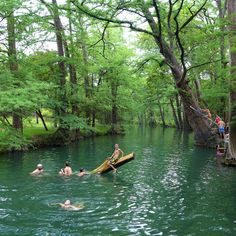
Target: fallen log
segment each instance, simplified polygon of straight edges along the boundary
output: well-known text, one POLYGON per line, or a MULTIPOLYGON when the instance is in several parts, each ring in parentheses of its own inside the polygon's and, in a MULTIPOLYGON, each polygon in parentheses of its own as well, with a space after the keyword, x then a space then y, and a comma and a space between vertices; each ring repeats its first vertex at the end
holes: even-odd
MULTIPOLYGON (((109 165, 108 160, 105 160, 101 165, 89 173, 94 174, 98 174, 96 173, 101 174, 106 173, 112 170, 113 170, 109 165)), ((118 161, 114 164, 112 165, 116 168, 117 168, 129 162, 135 158, 135 154, 133 153, 131 153, 118 159, 118 161)))

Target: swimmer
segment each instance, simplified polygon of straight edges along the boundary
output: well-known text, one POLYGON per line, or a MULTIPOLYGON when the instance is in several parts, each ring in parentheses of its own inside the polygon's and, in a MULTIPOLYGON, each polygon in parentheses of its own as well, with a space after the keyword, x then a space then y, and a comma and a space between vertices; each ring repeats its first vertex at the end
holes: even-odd
POLYGON ((84 168, 81 168, 79 173, 78 174, 79 177, 81 177, 85 175, 86 174, 84 168))
POLYGON ((32 172, 29 174, 33 175, 42 174, 44 172, 43 165, 42 164, 38 164, 36 169, 32 172))
POLYGON ((82 204, 72 205, 71 201, 69 200, 67 200, 63 203, 54 203, 50 204, 51 206, 54 205, 60 205, 60 207, 66 210, 80 210, 84 208, 84 205, 82 204))
POLYGON ((60 169, 62 170, 59 172, 60 175, 71 176, 73 172, 72 171, 72 170, 68 161, 66 161, 64 169, 60 169))

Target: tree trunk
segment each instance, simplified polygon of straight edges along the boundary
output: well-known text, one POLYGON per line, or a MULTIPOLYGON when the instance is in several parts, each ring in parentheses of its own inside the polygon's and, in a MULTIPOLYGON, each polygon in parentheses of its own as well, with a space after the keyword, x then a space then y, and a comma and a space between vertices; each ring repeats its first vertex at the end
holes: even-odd
POLYGON ((48 131, 48 129, 42 114, 40 110, 39 110, 37 111, 36 112, 37 116, 40 117, 41 120, 43 124, 45 130, 48 131))
MULTIPOLYGON (((15 20, 13 11, 9 13, 7 19, 7 24, 8 42, 8 48, 9 66, 10 70, 16 79, 18 75, 18 69, 17 54, 16 45, 15 26, 15 20)), ((19 115, 20 111, 15 111, 17 112, 13 112, 13 127, 22 133, 23 131, 23 124, 21 115, 19 115)), ((18 86, 17 83, 16 86, 18 86)))
MULTIPOLYGON (((194 132, 195 140, 197 145, 206 146, 213 146, 214 142, 212 139, 212 135, 209 123, 201 116, 200 116, 189 107, 192 107, 198 108, 198 104, 196 100, 193 95, 192 91, 188 85, 188 81, 186 79, 186 74, 187 74, 185 61, 184 56, 184 49, 182 44, 180 38, 177 37, 179 32, 175 32, 176 41, 181 48, 179 48, 180 55, 180 59, 176 56, 175 51, 172 51, 171 48, 165 40, 160 26, 161 22, 161 17, 157 14, 158 20, 158 24, 151 13, 148 8, 148 5, 144 4, 142 8, 143 13, 152 31, 155 42, 159 48, 161 53, 165 59, 166 64, 168 65, 172 73, 173 78, 178 89, 178 92, 180 96, 184 107, 184 111, 187 117, 189 123, 191 127, 194 132)), ((159 11, 157 4, 155 4, 155 8, 156 12, 159 11)))
POLYGON ((200 81, 197 77, 194 81, 194 83, 196 91, 196 97, 198 104, 200 102, 201 92, 200 93, 201 89, 201 86, 200 81))
POLYGON ((177 93, 175 97, 177 109, 177 113, 179 125, 180 128, 183 128, 183 120, 181 110, 182 110, 181 105, 180 98, 179 100, 179 96, 177 93))
POLYGON ((221 21, 220 24, 221 24, 220 28, 221 30, 220 43, 220 47, 221 63, 221 68, 225 68, 226 67, 225 52, 225 27, 223 23, 224 17, 225 19, 226 4, 227 0, 224 1, 220 0, 216 0, 217 5, 219 13, 219 17, 221 21))
POLYGON ((92 113, 92 127, 94 128, 95 127, 96 119, 96 111, 93 110, 92 113))
POLYGON ((192 129, 193 129, 196 142, 197 145, 202 146, 213 146, 215 142, 216 141, 212 140, 212 135, 210 125, 208 122, 209 121, 202 116, 201 116, 192 109, 190 108, 193 107, 197 109, 198 109, 198 105, 192 93, 192 92, 185 81, 181 81, 178 85, 179 91, 181 96, 185 114, 192 129), (212 143, 209 143, 211 139, 212 143))
POLYGON ((185 113, 184 108, 183 109, 183 114, 182 125, 182 129, 186 131, 191 131, 192 129, 188 121, 187 117, 185 113))
POLYGON ((157 99, 158 103, 159 110, 161 117, 163 127, 166 127, 165 119, 164 114, 164 109, 162 109, 159 99, 157 99))
POLYGON ((69 60, 68 65, 70 78, 71 92, 72 101, 71 102, 72 110, 72 114, 78 114, 78 110, 77 95, 77 75, 75 66, 73 62, 71 62, 71 59, 73 59, 73 45, 74 43, 72 39, 72 31, 70 19, 69 19, 70 37, 71 38, 70 42, 72 49, 70 54, 70 52, 65 36, 64 29, 63 32, 64 37, 63 42, 64 40, 65 55, 69 60))
POLYGON ((111 118, 112 128, 112 132, 115 132, 115 128, 117 124, 118 120, 118 116, 117 99, 117 93, 118 87, 117 82, 112 79, 111 83, 111 87, 112 103, 112 107, 111 118))
POLYGON ((60 93, 60 100, 61 100, 63 105, 59 108, 59 114, 62 115, 66 113, 67 106, 66 103, 66 94, 65 90, 66 78, 66 69, 64 60, 65 54, 64 55, 63 39, 63 29, 59 16, 58 8, 56 0, 52 0, 53 8, 53 16, 55 31, 56 34, 57 50, 59 58, 58 67, 59 67, 60 85, 61 88, 60 93))
POLYGON ((156 121, 154 115, 154 113, 152 109, 150 109, 149 112, 149 122, 148 123, 150 127, 155 127, 156 125, 156 121))
POLYGON ((230 33, 229 37, 230 51, 230 64, 231 68, 230 73, 231 74, 230 79, 230 98, 229 102, 230 108, 230 115, 229 113, 230 121, 230 138, 229 153, 230 157, 235 158, 236 158, 236 49, 236 1, 234 0, 228 0, 228 14, 230 22, 229 27, 230 33))
POLYGON ((177 116, 173 101, 170 97, 170 104, 172 109, 174 121, 175 121, 175 124, 178 129, 180 129, 180 126, 177 116))
MULTIPOLYGON (((89 76, 88 71, 88 55, 87 48, 84 42, 82 42, 81 46, 82 50, 83 60, 84 67, 83 72, 84 81, 85 97, 90 100, 91 98, 91 89, 89 76)), ((87 107, 85 113, 86 111, 86 116, 88 125, 90 125, 91 119, 91 111, 90 107, 87 107)))

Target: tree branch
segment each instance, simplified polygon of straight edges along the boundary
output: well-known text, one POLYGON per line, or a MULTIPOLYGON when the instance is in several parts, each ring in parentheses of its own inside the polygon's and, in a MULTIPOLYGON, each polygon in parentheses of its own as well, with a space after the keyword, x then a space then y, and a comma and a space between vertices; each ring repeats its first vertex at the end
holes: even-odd
MULTIPOLYGON (((150 31, 134 26, 134 22, 129 21, 125 20, 120 20, 109 18, 104 17, 96 15, 93 13, 87 10, 83 6, 76 4, 75 0, 72 0, 73 5, 78 8, 81 12, 93 18, 104 21, 116 24, 125 25, 128 25, 128 27, 126 26, 128 28, 132 29, 133 30, 138 32, 142 32, 153 36, 157 36, 155 34, 150 31)), ((126 27, 124 26, 121 27, 126 27)))
POLYGON ((173 7, 172 0, 169 0, 169 8, 167 20, 168 32, 168 34, 170 42, 170 47, 172 51, 173 49, 173 37, 171 29, 171 19, 173 7))
POLYGON ((190 9, 191 14, 192 14, 190 18, 189 16, 189 20, 188 18, 179 29, 179 31, 180 31, 190 23, 198 14, 204 7, 206 4, 208 0, 205 0, 205 1, 201 7, 194 13, 193 14, 191 10, 190 9))
POLYGON ((96 46, 98 43, 102 41, 103 43, 103 57, 105 57, 105 35, 106 29, 107 29, 110 22, 106 22, 105 26, 102 33, 101 37, 98 41, 91 45, 90 46, 89 48, 96 46))
POLYGON ((187 71, 184 58, 185 56, 185 52, 179 36, 180 31, 179 28, 178 15, 180 14, 181 8, 182 10, 184 0, 181 0, 181 3, 179 8, 175 16, 174 15, 174 20, 176 24, 176 28, 175 35, 177 43, 178 47, 179 45, 180 53, 180 58, 183 69, 182 77, 181 77, 180 81, 177 81, 178 84, 180 82, 185 78, 187 71))
POLYGON ((157 17, 158 21, 158 28, 159 34, 158 36, 160 44, 160 50, 163 51, 163 47, 162 36, 162 30, 161 19, 160 12, 158 7, 157 2, 156 0, 153 0, 153 3, 157 17))
POLYGON ((194 65, 188 68, 187 71, 189 71, 196 68, 209 64, 221 61, 221 59, 217 59, 219 60, 209 61, 196 65, 194 65))

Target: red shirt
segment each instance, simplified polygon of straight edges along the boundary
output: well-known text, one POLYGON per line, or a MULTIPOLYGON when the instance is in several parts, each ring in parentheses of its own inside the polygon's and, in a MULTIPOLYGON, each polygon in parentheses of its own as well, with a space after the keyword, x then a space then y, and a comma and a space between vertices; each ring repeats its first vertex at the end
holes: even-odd
POLYGON ((221 120, 220 117, 217 116, 215 119, 215 123, 216 121, 217 125, 220 121, 221 120))

